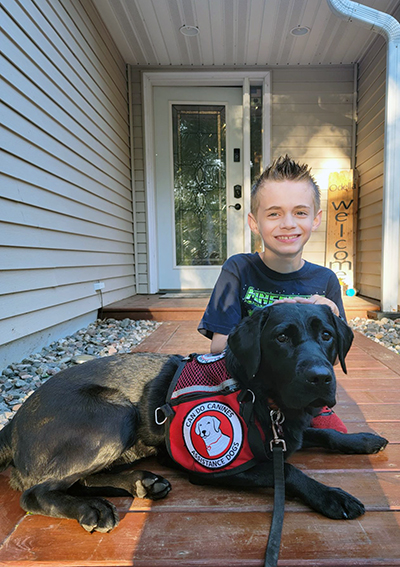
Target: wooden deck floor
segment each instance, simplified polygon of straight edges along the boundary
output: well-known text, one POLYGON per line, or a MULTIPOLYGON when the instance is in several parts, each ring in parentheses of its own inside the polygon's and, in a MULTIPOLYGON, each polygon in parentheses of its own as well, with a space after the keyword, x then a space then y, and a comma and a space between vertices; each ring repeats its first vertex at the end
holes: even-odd
MULTIPOLYGON (((181 473, 164 469, 154 462, 145 464, 147 469, 166 475, 174 487, 167 499, 156 502, 127 498, 113 498, 122 517, 119 526, 110 534, 88 534, 74 521, 27 515, 19 507, 19 495, 8 487, 6 473, 0 474, 0 565, 10 567, 34 566, 59 567, 97 566, 114 567, 133 565, 140 567, 254 567, 262 566, 271 517, 273 499, 271 490, 239 490, 192 486, 181 473)), ((348 376, 337 370, 339 389, 337 412, 351 432, 373 430, 389 439, 390 443, 385 452, 372 456, 349 456, 328 454, 313 450, 297 453, 291 461, 315 478, 333 486, 339 486, 361 499, 367 507, 367 513, 357 520, 345 521, 329 520, 311 511, 296 500, 287 501, 279 566, 310 567, 400 566, 400 357, 358 334, 347 360, 348 376)), ((207 351, 210 343, 197 333, 195 321, 172 321, 164 324, 140 345, 140 350, 183 353, 207 351)))
MULTIPOLYGON (((133 319, 145 319, 161 321, 184 320, 191 320, 200 321, 203 313, 208 303, 209 295, 203 292, 197 293, 183 292, 175 294, 167 294, 135 295, 108 305, 102 309, 101 316, 105 318, 114 318, 120 320, 126 317, 133 319)), ((345 296, 344 299, 344 305, 348 319, 356 317, 367 317, 367 311, 379 311, 379 303, 372 300, 368 300, 358 296, 352 297, 345 296)))

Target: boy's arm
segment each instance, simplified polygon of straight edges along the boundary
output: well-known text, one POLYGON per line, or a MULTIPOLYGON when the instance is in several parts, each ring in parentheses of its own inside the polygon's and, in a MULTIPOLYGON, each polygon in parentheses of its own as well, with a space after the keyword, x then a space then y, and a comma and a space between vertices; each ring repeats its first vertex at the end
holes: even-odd
POLYGON ((319 293, 313 295, 308 298, 300 298, 279 300, 275 303, 283 302, 324 304, 329 306, 334 314, 346 322, 346 316, 343 304, 341 289, 339 281, 335 273, 331 270, 329 270, 330 274, 329 279, 326 285, 326 292, 324 296, 317 294, 319 293))
POLYGON ((220 333, 214 333, 211 341, 210 352, 213 353, 218 353, 222 352, 225 348, 227 344, 228 335, 218 334, 220 333))
POLYGON ((215 353, 222 352, 226 345, 228 335, 241 319, 240 280, 236 265, 230 258, 224 265, 220 275, 216 283, 209 302, 198 327, 198 331, 205 336, 211 339, 210 352, 215 353))

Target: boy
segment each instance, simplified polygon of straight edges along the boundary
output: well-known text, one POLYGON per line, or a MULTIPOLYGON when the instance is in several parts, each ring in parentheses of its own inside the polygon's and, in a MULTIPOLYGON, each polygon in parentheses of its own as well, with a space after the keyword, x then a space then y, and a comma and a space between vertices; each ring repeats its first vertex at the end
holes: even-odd
MULTIPOLYGON (((199 332, 211 339, 211 353, 221 352, 226 346, 228 335, 244 316, 250 315, 254 310, 276 302, 328 304, 335 315, 345 319, 339 280, 330 269, 307 262, 302 257, 303 247, 321 223, 320 191, 307 165, 300 165, 287 156, 276 159, 262 174, 252 189, 251 198, 251 211, 247 217, 251 231, 262 238, 264 250, 260 253, 235 255, 228 259, 223 266, 207 307, 198 328, 199 332)), ((313 420, 312 427, 333 428, 347 433, 344 423, 328 408, 323 408, 322 413, 313 420)))

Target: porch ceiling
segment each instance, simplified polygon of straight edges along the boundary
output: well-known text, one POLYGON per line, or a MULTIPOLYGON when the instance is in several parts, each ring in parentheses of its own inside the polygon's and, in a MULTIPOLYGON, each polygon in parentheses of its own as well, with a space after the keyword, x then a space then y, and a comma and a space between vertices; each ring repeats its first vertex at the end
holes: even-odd
MULTIPOLYGON (((330 10, 326 0, 112 0, 96 0, 95 4, 122 55, 128 64, 144 66, 250 66, 351 64, 359 61, 377 35, 373 32, 337 18, 330 10), (186 37, 178 31, 182 25, 199 27, 200 32, 196 37, 186 37), (295 27, 306 27, 311 30, 305 35, 296 37, 289 32, 295 27)), ((364 5, 392 14, 400 4, 400 0, 362 0, 364 5)))

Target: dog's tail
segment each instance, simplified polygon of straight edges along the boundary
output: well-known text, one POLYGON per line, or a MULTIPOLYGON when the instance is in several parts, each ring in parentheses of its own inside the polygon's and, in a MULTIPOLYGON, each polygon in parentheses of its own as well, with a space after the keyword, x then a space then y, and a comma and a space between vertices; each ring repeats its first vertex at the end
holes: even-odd
POLYGON ((11 433, 11 425, 9 422, 0 432, 0 472, 8 468, 8 467, 12 462, 11 433))

